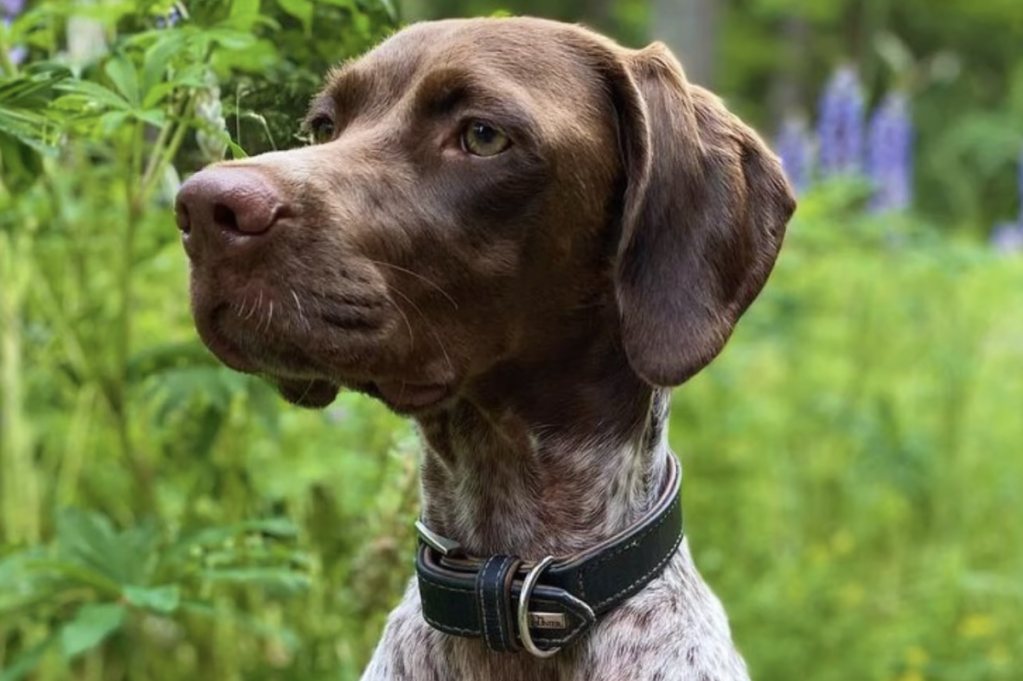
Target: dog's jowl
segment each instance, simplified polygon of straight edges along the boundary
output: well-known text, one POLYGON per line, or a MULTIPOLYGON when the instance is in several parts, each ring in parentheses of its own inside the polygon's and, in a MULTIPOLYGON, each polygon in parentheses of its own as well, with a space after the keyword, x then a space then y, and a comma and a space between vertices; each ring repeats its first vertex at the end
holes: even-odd
POLYGON ((670 392, 715 358, 772 270, 794 202, 778 163, 760 139, 707 91, 688 83, 678 62, 662 44, 631 51, 578 26, 526 18, 465 20, 418 24, 401 31, 360 59, 330 72, 306 119, 311 146, 211 166, 186 181, 177 200, 177 218, 191 266, 191 297, 198 332, 227 366, 267 377, 289 401, 312 407, 326 406, 342 388, 362 392, 415 419, 423 439, 421 538, 414 577, 364 675, 367 680, 735 681, 748 678, 721 606, 698 575, 683 531, 678 466, 665 441, 670 392))

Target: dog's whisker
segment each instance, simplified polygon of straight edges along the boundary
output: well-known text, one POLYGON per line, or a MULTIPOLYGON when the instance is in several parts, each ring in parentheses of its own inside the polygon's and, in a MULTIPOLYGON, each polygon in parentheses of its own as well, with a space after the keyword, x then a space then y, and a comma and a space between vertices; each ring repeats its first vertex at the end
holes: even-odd
POLYGON ((254 314, 256 313, 260 306, 262 301, 262 293, 261 291, 259 297, 256 302, 254 300, 252 308, 249 312, 245 317, 245 320, 251 319, 254 314))
POLYGON ((380 266, 389 268, 406 274, 416 278, 431 286, 449 301, 456 311, 458 308, 458 304, 452 296, 439 285, 427 277, 408 269, 386 262, 368 259, 368 262, 380 266))
POLYGON ((454 373, 454 366, 443 342, 431 323, 429 319, 423 312, 409 297, 402 293, 395 287, 392 286, 388 289, 397 294, 409 303, 415 311, 422 319, 427 328, 428 332, 432 335, 443 355, 450 371, 454 373))
MULTIPOLYGON (((409 334, 410 344, 410 352, 414 345, 414 335, 413 328, 404 310, 396 303, 392 300, 388 299, 402 317, 404 321, 409 334)), ((397 295, 406 301, 414 308, 417 308, 410 299, 402 293, 393 287, 389 287, 389 291, 397 295)))
POLYGON ((299 316, 300 321, 303 322, 307 331, 311 331, 311 324, 309 320, 306 316, 302 307, 299 296, 297 294, 294 289, 290 289, 290 293, 295 301, 299 316))

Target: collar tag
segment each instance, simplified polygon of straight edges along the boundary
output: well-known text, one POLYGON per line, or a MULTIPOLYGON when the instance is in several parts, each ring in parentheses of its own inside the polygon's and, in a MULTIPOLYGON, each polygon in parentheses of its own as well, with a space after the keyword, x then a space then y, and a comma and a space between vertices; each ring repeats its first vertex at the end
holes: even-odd
POLYGON ((451 558, 460 557, 465 555, 463 547, 456 541, 438 534, 429 529, 421 520, 416 520, 415 526, 420 539, 429 546, 444 556, 451 558))

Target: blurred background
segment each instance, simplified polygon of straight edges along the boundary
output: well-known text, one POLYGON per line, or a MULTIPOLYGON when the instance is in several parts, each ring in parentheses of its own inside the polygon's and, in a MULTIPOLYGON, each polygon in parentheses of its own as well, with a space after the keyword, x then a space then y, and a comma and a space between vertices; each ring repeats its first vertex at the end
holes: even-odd
POLYGON ((712 88, 774 144, 801 198, 774 276, 719 359, 675 394, 671 437, 684 466, 687 530, 699 567, 726 605, 738 644, 759 681, 1013 681, 1023 678, 1023 52, 1023 2, 1008 0, 239 0, 177 2, 106 0, 0 0, 0 680, 115 680, 356 679, 412 569, 411 523, 417 513, 417 445, 408 425, 365 399, 344 395, 323 413, 287 407, 265 384, 219 367, 196 339, 187 308, 186 264, 173 223, 171 201, 180 179, 211 160, 304 144, 296 124, 327 66, 364 51, 404 22, 448 16, 532 13, 589 24, 634 47, 661 38, 681 56, 691 79, 712 88))

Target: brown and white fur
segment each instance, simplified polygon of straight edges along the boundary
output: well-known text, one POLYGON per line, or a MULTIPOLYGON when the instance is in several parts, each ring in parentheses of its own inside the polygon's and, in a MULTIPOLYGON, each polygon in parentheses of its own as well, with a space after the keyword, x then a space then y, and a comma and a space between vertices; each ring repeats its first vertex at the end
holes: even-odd
MULTIPOLYGON (((323 407, 342 387, 361 391, 416 419, 425 445, 422 472, 423 517, 427 525, 478 555, 515 554, 528 560, 573 553, 606 539, 643 515, 664 479, 669 392, 713 360, 769 275, 795 204, 777 161, 757 136, 711 94, 686 82, 681 67, 662 44, 631 51, 581 27, 523 18, 448 21, 414 25, 330 74, 308 117, 318 145, 212 166, 189 179, 178 196, 178 222, 192 266, 192 302, 199 335, 224 362, 238 370, 265 375, 293 403, 323 407)), ((391 618, 364 677, 368 681, 606 681, 637 680, 736 681, 749 678, 719 602, 700 578, 685 540, 661 577, 599 622, 584 640, 546 660, 487 651, 482 642, 439 634, 424 621, 414 581, 391 618)))

